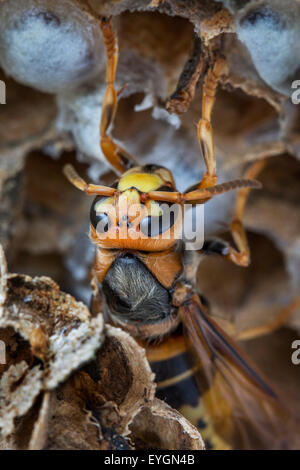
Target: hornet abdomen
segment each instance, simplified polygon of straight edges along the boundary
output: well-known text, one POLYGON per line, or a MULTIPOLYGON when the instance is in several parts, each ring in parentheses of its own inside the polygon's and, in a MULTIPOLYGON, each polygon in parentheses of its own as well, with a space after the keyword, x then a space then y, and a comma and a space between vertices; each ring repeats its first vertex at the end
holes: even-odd
POLYGON ((211 423, 198 389, 195 378, 196 369, 191 367, 182 334, 178 334, 168 338, 158 345, 151 345, 147 351, 148 358, 152 369, 155 374, 155 380, 157 384, 157 389, 156 396, 162 400, 166 401, 169 405, 182 413, 192 424, 198 428, 205 442, 206 449, 229 449, 228 445, 216 434, 211 423))

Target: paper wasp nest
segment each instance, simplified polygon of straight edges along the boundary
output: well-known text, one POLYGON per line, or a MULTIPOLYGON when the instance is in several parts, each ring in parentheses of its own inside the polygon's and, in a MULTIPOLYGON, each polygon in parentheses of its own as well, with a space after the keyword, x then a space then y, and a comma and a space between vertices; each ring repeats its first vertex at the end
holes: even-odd
POLYGON ((180 449, 185 445, 192 449, 203 449, 203 443, 197 430, 175 411, 154 400, 155 387, 152 374, 144 352, 128 334, 117 328, 106 326, 105 331, 101 312, 93 318, 85 305, 60 291, 58 287, 51 279, 44 277, 34 277, 7 273, 5 267, 6 262, 1 249, 0 338, 6 345, 6 364, 0 366, 0 448, 11 449, 25 448, 34 449, 133 449, 137 447, 135 439, 147 446, 151 445, 150 441, 143 441, 143 426, 149 421, 161 447, 180 449), (148 413, 145 419, 139 419, 139 413, 148 413), (176 432, 172 433, 174 422, 177 426, 176 432))
MULTIPOLYGON (((0 241, 5 251, 10 271, 25 274, 6 275, 3 260, 0 333, 9 344, 9 363, 0 370, 1 385, 5 391, 22 379, 8 401, 0 402, 0 431, 4 425, 9 432, 2 436, 1 446, 5 448, 121 448, 152 447, 145 422, 156 428, 156 442, 162 448, 182 448, 184 439, 191 449, 202 448, 201 436, 180 415, 155 399, 153 380, 143 350, 125 333, 102 325, 101 317, 92 317, 87 308, 90 292, 88 273, 93 259, 93 250, 87 236, 90 200, 72 188, 62 175, 62 166, 68 162, 75 164, 81 175, 97 181, 100 175, 107 184, 114 179, 99 150, 99 121, 104 90, 105 56, 97 21, 99 15, 113 15, 120 42, 120 56, 116 86, 127 85, 121 95, 113 133, 140 162, 162 163, 173 171, 180 191, 201 179, 204 168, 196 136, 195 124, 201 115, 201 90, 204 75, 215 54, 220 53, 226 58, 227 69, 218 92, 213 117, 213 124, 220 182, 243 175, 247 163, 267 157, 267 164, 260 176, 264 188, 251 196, 245 216, 252 254, 252 266, 246 270, 214 258, 205 259, 198 270, 199 289, 207 297, 216 316, 232 320, 238 332, 274 320, 294 301, 293 314, 287 317, 285 328, 241 344, 299 412, 300 380, 291 361, 291 344, 300 335, 300 310, 297 306, 300 283, 300 219, 299 212, 300 136, 300 108, 295 81, 300 80, 300 3, 296 0, 249 1, 245 0, 159 0, 89 0, 0 0, 0 51, 1 79, 6 89, 6 104, 0 104, 0 241), (128 361, 134 380, 129 385, 125 367, 117 388, 119 396, 112 396, 107 370, 111 367, 110 349, 128 361), (141 380, 147 392, 145 397, 134 381, 139 369, 143 371, 141 380), (56 308, 66 315, 62 322, 55 323, 56 308), (42 316, 45 304, 50 305, 52 318, 42 316), (191 82, 187 101, 179 99, 191 82), (65 331, 63 347, 59 344, 61 331, 65 331), (172 436, 170 442, 164 442, 164 435, 172 436), (81 346, 73 348, 72 337, 81 346)), ((213 200, 205 206, 205 235, 226 235, 235 197, 231 194, 213 200)))

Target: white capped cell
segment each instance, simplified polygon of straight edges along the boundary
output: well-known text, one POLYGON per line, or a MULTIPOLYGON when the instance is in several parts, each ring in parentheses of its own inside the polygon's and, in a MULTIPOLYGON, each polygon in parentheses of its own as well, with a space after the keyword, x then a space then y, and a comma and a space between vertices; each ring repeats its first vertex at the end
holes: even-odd
POLYGON ((105 65, 105 57, 101 33, 95 20, 69 0, 8 0, 0 4, 0 63, 5 72, 17 81, 46 92, 56 92, 75 87, 90 80, 98 74, 105 65))
POLYGON ((292 91, 291 87, 293 81, 300 71, 300 4, 290 0, 281 1, 275 0, 270 1, 263 1, 253 2, 238 13, 236 20, 236 28, 239 39, 245 44, 249 51, 253 62, 262 79, 274 89, 285 94, 290 95, 292 91))

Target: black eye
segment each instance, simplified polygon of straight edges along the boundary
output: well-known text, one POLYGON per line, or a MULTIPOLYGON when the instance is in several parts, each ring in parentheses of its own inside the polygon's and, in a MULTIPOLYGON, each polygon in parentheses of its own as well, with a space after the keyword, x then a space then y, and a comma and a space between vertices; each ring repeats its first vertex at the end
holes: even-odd
POLYGON ((109 217, 105 212, 101 212, 101 210, 99 207, 99 212, 97 212, 97 209, 99 202, 102 198, 100 197, 101 198, 96 198, 91 208, 90 215, 90 220, 92 225, 96 230, 99 233, 104 233, 108 231, 111 225, 111 222, 109 217))
POLYGON ((162 213, 160 216, 148 216, 144 217, 140 223, 140 228, 141 232, 145 235, 149 237, 154 237, 159 235, 163 233, 169 229, 173 226, 178 215, 178 211, 180 210, 180 206, 176 204, 172 205, 167 203, 161 203, 160 206, 162 213))

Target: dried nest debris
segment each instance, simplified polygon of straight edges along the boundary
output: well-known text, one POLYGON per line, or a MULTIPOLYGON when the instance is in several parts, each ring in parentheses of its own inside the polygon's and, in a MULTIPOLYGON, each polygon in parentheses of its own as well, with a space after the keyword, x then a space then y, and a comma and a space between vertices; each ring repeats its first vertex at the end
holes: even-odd
MULTIPOLYGON (((50 390, 54 388, 82 364, 90 360, 103 341, 103 320, 101 315, 91 319, 87 307, 67 294, 62 293, 56 283, 48 278, 35 278, 14 274, 4 274, 1 311, 0 320, 0 327, 12 329, 25 340, 29 343, 33 355, 42 361, 44 366, 43 385, 45 389, 50 390)), ((1 263, 5 262, 2 255, 1 263)))
POLYGON ((199 435, 194 426, 192 425, 176 411, 159 399, 155 400, 144 406, 139 414, 135 418, 130 427, 134 439, 138 441, 141 448, 157 448, 167 450, 183 449, 187 448, 191 450, 204 450, 204 442, 199 437, 199 435))
MULTIPOLYGON (((204 448, 200 434, 185 418, 162 403, 154 401, 155 390, 154 377, 143 349, 126 332, 108 325, 104 328, 102 313, 92 317, 85 305, 59 290, 58 285, 48 278, 31 278, 27 276, 7 273, 4 256, 1 250, 0 339, 6 350, 6 362, 0 366, 0 449, 130 449, 141 448, 143 428, 147 423, 160 438, 156 444, 162 448, 187 449, 204 448), (168 432, 162 433, 161 419, 168 432), (129 426, 134 422, 134 432, 129 426)), ((142 446, 152 447, 153 442, 144 438, 142 446)))
MULTIPOLYGON (((136 347, 119 332, 107 329, 105 340, 100 318, 91 317, 86 307, 61 292, 53 281, 40 275, 48 274, 65 290, 88 304, 90 292, 88 278, 93 252, 87 236, 90 201, 70 186, 61 175, 62 164, 72 162, 82 175, 95 181, 100 177, 110 184, 112 179, 99 148, 99 119, 104 88, 105 53, 97 23, 99 15, 113 15, 120 42, 120 56, 117 78, 118 87, 128 84, 121 95, 113 134, 141 162, 164 164, 173 171, 178 188, 183 190, 200 179, 204 170, 194 124, 201 115, 201 87, 206 70, 220 53, 228 63, 218 93, 213 116, 213 128, 220 182, 241 176, 249 162, 268 157, 267 166, 260 176, 264 189, 252 195, 246 210, 245 221, 250 234, 252 265, 247 271, 210 258, 201 263, 199 274, 199 289, 209 298, 214 315, 234 321, 238 333, 276 319, 299 294, 300 279, 299 210, 300 107, 291 101, 292 81, 299 78, 299 27, 300 5, 298 0, 126 0, 21 0, 0 0, 0 50, 1 78, 6 84, 6 105, 0 105, 0 239, 13 272, 26 272, 31 277, 12 274, 1 276, 6 283, 0 294, 6 307, 4 319, 10 326, 0 327, 13 354, 11 374, 3 379, 8 388, 13 380, 27 387, 25 377, 38 385, 27 403, 16 397, 16 410, 23 410, 22 419, 8 413, 15 434, 5 437, 4 447, 27 448, 92 448, 120 446, 147 446, 145 431, 129 425, 127 414, 135 415, 134 403, 126 400, 123 405, 100 386, 91 365, 83 371, 83 362, 73 346, 66 352, 70 360, 64 369, 60 349, 59 323, 62 317, 68 322, 70 338, 87 338, 80 346, 88 362, 115 342, 121 358, 131 357, 130 349, 136 347), (83 376, 98 397, 92 409, 83 392, 74 391, 75 383, 83 383, 83 376), (68 313, 56 311, 54 303, 63 301, 68 313), (34 310, 42 308, 52 313, 47 320, 34 310), (33 295, 37 306, 21 299, 25 292, 28 299, 33 295), (136 441, 128 440, 128 428, 136 433, 136 441), (79 429, 85 428, 91 439, 80 434, 79 429), (53 428, 49 428, 49 416, 55 416, 53 428), (89 319, 77 322, 76 315, 89 319), (76 416, 72 425, 68 416, 76 416)), ((300 385, 279 357, 286 352, 300 327, 300 309, 295 307, 285 326, 293 329, 251 341, 244 346, 274 380, 297 408, 296 396, 300 385), (278 352, 265 360, 270 347, 278 352), (281 376, 285 376, 285 384, 280 383, 281 376)), ((234 194, 207 203, 205 210, 205 236, 225 234, 232 212, 234 194)), ((136 402, 143 408, 143 416, 161 424, 163 420, 151 400, 149 371, 145 364, 142 368, 147 384, 148 397, 140 395, 136 402)), ((164 447, 164 436, 157 432, 153 439, 164 447)), ((124 366, 123 385, 126 389, 129 379, 124 366)), ((111 379, 102 374, 103 384, 111 379)), ((140 423, 138 412, 133 423, 140 423)))

